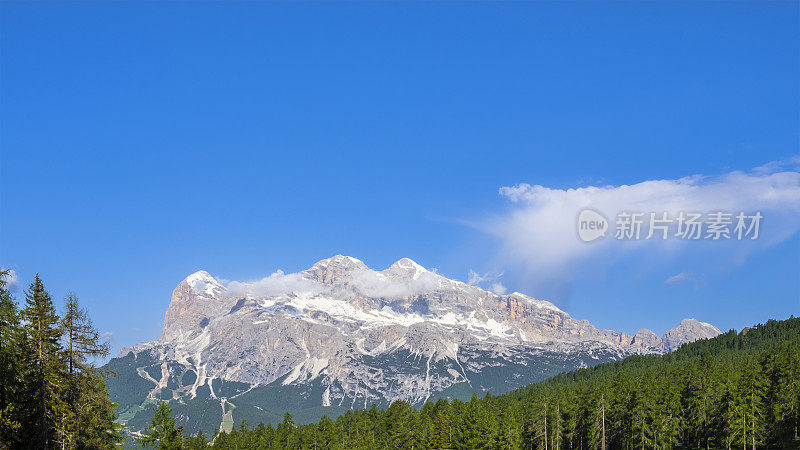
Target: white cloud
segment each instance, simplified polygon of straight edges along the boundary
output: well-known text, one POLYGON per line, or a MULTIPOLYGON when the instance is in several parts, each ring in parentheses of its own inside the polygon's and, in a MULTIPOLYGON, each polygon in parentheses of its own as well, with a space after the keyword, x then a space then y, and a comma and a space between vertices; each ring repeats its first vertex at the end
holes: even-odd
MULTIPOLYGON (((437 289, 439 285, 438 275, 434 272, 425 270, 414 277, 393 276, 370 269, 352 271, 346 280, 350 287, 367 297, 400 298, 431 291, 437 289)), ((304 277, 302 273, 292 273, 286 274, 280 270, 260 280, 247 282, 229 281, 225 283, 231 295, 248 295, 259 297, 279 296, 294 293, 321 293, 331 288, 330 287, 304 277)))
POLYGON ((279 270, 274 273, 257 281, 247 282, 231 281, 227 283, 227 288, 231 294, 236 295, 269 296, 283 295, 289 293, 309 293, 321 291, 321 286, 313 281, 303 278, 300 273, 296 273, 284 274, 283 271, 279 270))
POLYGON ((371 270, 364 270, 353 274, 351 280, 354 287, 365 296, 372 297, 398 298, 405 297, 435 290, 438 286, 438 276, 430 272, 423 272, 416 278, 388 277, 381 273, 371 270))
POLYGON ((498 266, 507 268, 522 267, 525 276, 540 280, 558 280, 563 283, 572 280, 577 268, 595 258, 602 258, 606 263, 632 251, 647 250, 648 254, 668 255, 677 253, 696 241, 687 242, 675 238, 632 241, 617 241, 614 237, 616 215, 622 211, 667 213, 673 218, 681 211, 694 211, 706 214, 717 211, 752 213, 759 210, 763 216, 758 241, 728 241, 727 248, 736 248, 736 259, 742 260, 753 250, 774 245, 787 239, 800 229, 800 174, 797 170, 799 158, 793 158, 787 162, 773 162, 748 172, 733 172, 714 177, 697 175, 676 179, 652 180, 630 185, 556 189, 526 183, 500 188, 500 194, 513 203, 506 213, 480 224, 480 228, 499 239, 498 266), (601 213, 608 219, 611 229, 606 237, 590 243, 582 242, 577 235, 577 216, 583 208, 590 208, 601 213))
POLYGON ((6 283, 5 288, 10 291, 16 291, 18 287, 19 279, 17 273, 12 269, 8 269, 8 273, 2 277, 6 283))
POLYGON ((682 281, 686 280, 688 276, 685 272, 682 272, 675 275, 668 277, 665 281, 666 284, 673 284, 682 281))
POLYGON ((490 286, 490 291, 498 295, 503 295, 507 292, 507 288, 500 282, 499 281, 494 283, 490 286))
POLYGON ((498 295, 504 295, 508 289, 498 280, 503 276, 503 272, 492 271, 481 274, 471 269, 470 268, 468 275, 468 280, 467 284, 472 285, 480 285, 486 283, 490 283, 488 288, 484 288, 498 295))
POLYGON ((486 278, 485 278, 476 272, 474 270, 470 269, 468 275, 468 280, 467 284, 472 285, 476 285, 485 281, 486 281, 486 278))
POLYGON ((472 269, 470 269, 468 275, 468 280, 467 284, 472 285, 480 285, 478 284, 499 280, 503 276, 503 272, 493 271, 489 271, 482 274, 478 273, 472 269))

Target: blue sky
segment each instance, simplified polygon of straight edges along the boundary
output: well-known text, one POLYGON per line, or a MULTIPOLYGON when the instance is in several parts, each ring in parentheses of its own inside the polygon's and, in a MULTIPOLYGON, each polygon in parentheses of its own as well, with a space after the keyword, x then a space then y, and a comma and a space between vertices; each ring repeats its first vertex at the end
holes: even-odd
POLYGON ((529 206, 509 201, 498 189, 525 183, 557 190, 590 186, 616 186, 702 174, 715 179, 782 160, 779 171, 798 172, 789 162, 798 154, 800 103, 800 16, 797 2, 607 3, 478 2, 404 3, 130 2, 40 3, 4 2, 0 11, 0 265, 14 269, 23 288, 38 271, 58 301, 71 289, 84 301, 99 328, 113 334, 113 348, 158 337, 172 288, 185 276, 201 268, 226 279, 253 280, 278 270, 296 271, 337 253, 352 255, 379 269, 405 256, 448 276, 466 281, 469 272, 500 273, 503 286, 555 302, 572 315, 601 327, 632 332, 643 326, 660 333, 684 317, 696 317, 722 328, 739 327, 800 312, 800 239, 795 231, 796 198, 772 206, 773 216, 782 215, 781 238, 743 251, 732 242, 724 248, 702 245, 667 254, 658 249, 594 254, 551 276, 541 276, 542 261, 508 257, 508 236, 493 226, 529 206), (664 281, 684 272, 684 282, 664 281))

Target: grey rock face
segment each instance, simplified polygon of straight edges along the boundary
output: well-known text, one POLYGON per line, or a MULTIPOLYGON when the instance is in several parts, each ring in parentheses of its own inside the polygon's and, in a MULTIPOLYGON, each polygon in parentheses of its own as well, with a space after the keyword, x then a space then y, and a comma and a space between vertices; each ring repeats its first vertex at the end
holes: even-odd
MULTIPOLYGON (((504 367, 503 374, 521 383, 538 370, 542 376, 558 370, 559 359, 563 369, 583 366, 585 358, 619 359, 631 354, 653 354, 671 350, 683 343, 720 334, 714 327, 689 318, 665 334, 663 340, 647 329, 633 334, 597 329, 586 321, 577 321, 553 304, 518 293, 499 295, 441 276, 404 257, 383 271, 372 270, 356 258, 338 255, 318 262, 307 270, 292 274, 277 273, 258 282, 222 284, 204 270, 190 275, 174 289, 160 340, 123 349, 120 354, 147 352, 162 360, 176 363, 195 374, 194 382, 175 394, 194 398, 201 387, 207 386, 214 398, 213 380, 241 382, 252 385, 321 383, 325 388, 318 401, 323 407, 348 401, 368 403, 402 399, 417 403, 458 383, 471 383, 481 374, 488 377, 496 367, 504 367)), ((505 380, 495 380, 504 387, 505 380)))
POLYGON ((711 338, 721 334, 720 330, 708 323, 700 322, 695 319, 683 319, 679 325, 666 331, 662 339, 664 352, 671 352, 679 348, 681 345, 701 339, 711 338))

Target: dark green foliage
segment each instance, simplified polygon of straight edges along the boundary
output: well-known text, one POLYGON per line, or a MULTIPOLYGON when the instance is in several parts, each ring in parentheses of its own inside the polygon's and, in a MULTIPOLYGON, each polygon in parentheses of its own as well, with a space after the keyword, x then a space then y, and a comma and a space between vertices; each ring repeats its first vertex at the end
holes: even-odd
POLYGON ((183 448, 190 450, 202 450, 207 449, 209 444, 207 439, 201 429, 195 436, 190 436, 186 437, 183 444, 183 448))
POLYGON ((65 446, 81 448, 106 448, 114 445, 119 439, 119 434, 115 432, 114 422, 116 405, 110 401, 103 374, 91 364, 93 358, 106 356, 108 352, 108 344, 101 341, 98 331, 94 327, 86 311, 79 305, 77 295, 70 293, 66 299, 65 312, 61 322, 63 353, 67 371, 67 383, 65 395, 67 421, 64 428, 67 432, 65 446))
POLYGON ((137 441, 144 446, 155 446, 161 450, 176 450, 181 448, 183 444, 183 436, 182 429, 176 426, 175 419, 171 417, 171 410, 167 402, 161 402, 157 408, 154 408, 154 413, 150 427, 147 428, 143 437, 137 441))
POLYGON ((16 400, 20 398, 22 387, 21 366, 19 362, 24 341, 23 331, 20 325, 20 314, 11 294, 5 287, 4 277, 8 275, 8 270, 0 270, 0 448, 9 447, 17 444, 23 420, 21 406, 16 400))
POLYGON ((46 291, 38 274, 26 294, 26 305, 22 312, 22 318, 25 322, 26 340, 22 354, 22 370, 24 382, 22 401, 22 407, 25 411, 24 442, 29 442, 33 447, 46 448, 55 447, 57 442, 64 438, 67 433, 64 426, 68 420, 65 399, 67 383, 67 369, 61 360, 62 352, 60 341, 61 333, 58 326, 59 320, 50 296, 46 291))
POLYGON ((440 400, 426 403, 418 410, 401 401, 394 402, 385 410, 348 411, 334 420, 324 417, 318 423, 297 426, 288 412, 277 430, 262 425, 251 430, 244 426, 229 433, 220 433, 214 442, 214 448, 301 449, 463 449, 601 449, 742 448, 798 448, 798 409, 800 402, 800 319, 792 318, 784 321, 772 321, 737 334, 732 331, 713 339, 688 344, 671 354, 660 356, 634 356, 621 361, 569 372, 498 397, 487 395, 481 400, 475 394, 469 402, 440 400))
POLYGON ((116 405, 110 401, 104 378, 91 363, 91 358, 105 355, 107 348, 100 340, 85 311, 80 308, 74 294, 68 297, 64 320, 60 319, 41 279, 37 276, 26 292, 25 308, 19 311, 2 277, 8 272, 0 271, 0 448, 70 449, 85 448, 112 448, 121 438, 119 426, 114 423, 116 405))

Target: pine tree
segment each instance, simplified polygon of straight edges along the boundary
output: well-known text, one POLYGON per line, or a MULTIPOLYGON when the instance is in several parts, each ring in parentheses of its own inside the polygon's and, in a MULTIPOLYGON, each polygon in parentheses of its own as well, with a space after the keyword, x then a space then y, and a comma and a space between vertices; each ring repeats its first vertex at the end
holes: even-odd
POLYGON ((271 449, 275 448, 273 444, 275 440, 275 431, 271 424, 263 428, 263 424, 259 424, 264 430, 260 430, 257 428, 259 435, 257 445, 259 449, 271 449))
POLYGON ((38 275, 26 293, 26 306, 22 312, 26 337, 23 361, 24 366, 26 422, 22 428, 28 430, 28 441, 32 446, 45 449, 54 447, 57 440, 64 440, 64 435, 58 436, 57 432, 64 429, 65 409, 63 397, 66 381, 66 374, 61 360, 60 331, 57 325, 59 321, 51 299, 38 275))
POLYGON ((651 421, 652 412, 654 407, 653 399, 650 393, 649 379, 643 378, 637 388, 633 393, 631 414, 632 416, 632 426, 633 438, 637 448, 644 449, 652 446, 651 421))
POLYGON ((67 397, 70 404, 76 403, 79 394, 78 387, 78 378, 93 368, 86 363, 89 358, 107 356, 109 349, 108 343, 101 342, 98 331, 94 327, 85 309, 79 306, 77 295, 70 293, 66 299, 66 310, 61 323, 64 341, 64 351, 70 378, 70 384, 67 390, 67 397))
POLYGON ((156 446, 161 450, 176 450, 181 448, 182 444, 182 434, 180 428, 176 427, 175 419, 171 417, 171 409, 167 402, 162 401, 157 408, 154 408, 154 415, 150 426, 146 429, 143 437, 137 440, 142 446, 156 446))
POLYGON ((18 439, 18 433, 21 427, 20 411, 17 399, 20 392, 21 384, 19 358, 21 357, 21 348, 22 330, 20 326, 20 315, 11 293, 6 287, 6 278, 11 271, 0 269, 0 448, 9 448, 19 444, 18 439))
POLYGON ((495 448, 502 450, 510 449, 515 450, 520 448, 521 438, 515 414, 513 408, 509 405, 504 408, 501 413, 499 423, 496 440, 495 448))
POLYGON ((774 426, 773 434, 781 440, 789 439, 794 436, 797 412, 797 406, 795 402, 795 396, 800 384, 800 351, 788 341, 777 342, 766 357, 764 363, 764 370, 766 378, 769 383, 769 388, 767 394, 768 403, 771 407, 769 413, 770 421, 774 426))
POLYGON ((722 386, 723 392, 720 400, 721 412, 721 426, 722 442, 726 448, 730 449, 735 444, 739 444, 746 445, 745 440, 745 432, 746 426, 744 402, 740 395, 740 391, 737 387, 738 379, 737 381, 738 374, 732 371, 730 371, 722 386))
POLYGON ((472 398, 464 407, 457 425, 453 443, 458 448, 482 449, 491 447, 494 443, 494 433, 496 428, 492 416, 490 415, 482 401, 478 399, 477 395, 473 394, 472 398))
POLYGON ((95 368, 79 380, 78 389, 79 395, 75 406, 74 417, 80 426, 77 431, 75 442, 79 448, 107 448, 123 441, 124 437, 121 432, 122 425, 114 422, 116 417, 115 410, 117 405, 111 401, 104 377, 95 368))
POLYGON ((276 447, 283 449, 292 449, 297 447, 299 442, 298 435, 297 437, 295 426, 292 415, 288 411, 284 414, 284 418, 282 423, 278 425, 276 432, 276 447))
POLYGON ((336 444, 337 436, 335 424, 329 417, 323 416, 317 427, 317 433, 315 433, 315 438, 316 444, 313 448, 320 449, 332 449, 337 447, 336 444))
POLYGON ((183 444, 183 448, 190 450, 206 450, 208 447, 208 441, 201 429, 195 436, 186 437, 183 444))
POLYGON ((420 448, 417 442, 419 423, 418 412, 407 403, 401 400, 392 403, 386 412, 387 423, 391 425, 388 426, 388 447, 392 449, 407 449, 420 448))
POLYGON ((606 432, 606 404, 605 393, 601 392, 592 413, 593 418, 591 426, 591 430, 592 432, 589 441, 593 448, 598 448, 602 450, 606 450, 607 435, 606 432))
POLYGON ((745 419, 745 445, 751 445, 753 450, 759 445, 763 444, 766 425, 765 420, 764 401, 766 394, 766 381, 761 364, 754 358, 750 358, 745 365, 739 383, 740 395, 743 400, 743 407, 745 419))
POLYGON ((107 343, 101 341, 99 335, 87 313, 79 304, 77 296, 71 293, 66 298, 65 313, 61 322, 62 338, 64 349, 64 358, 67 368, 67 387, 65 397, 68 411, 65 416, 69 418, 68 432, 71 440, 81 448, 91 442, 109 444, 113 444, 113 435, 107 432, 114 429, 115 405, 109 399, 102 374, 89 363, 92 358, 106 356, 109 348, 107 343))
POLYGON ((435 448, 445 450, 453 449, 452 441, 453 427, 452 422, 452 418, 449 412, 448 404, 445 401, 444 404, 437 407, 436 415, 434 419, 433 429, 434 429, 435 448))
POLYGON ((712 377, 714 370, 713 359, 709 352, 703 352, 699 364, 691 375, 688 381, 687 400, 690 420, 694 426, 691 433, 694 438, 693 446, 709 448, 711 422, 714 416, 715 394, 717 390, 712 377))
POLYGON ((657 443, 662 448, 672 448, 678 446, 680 442, 681 422, 681 400, 679 388, 679 381, 671 374, 665 373, 661 379, 658 406, 659 416, 655 430, 658 434, 657 443))

